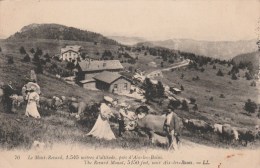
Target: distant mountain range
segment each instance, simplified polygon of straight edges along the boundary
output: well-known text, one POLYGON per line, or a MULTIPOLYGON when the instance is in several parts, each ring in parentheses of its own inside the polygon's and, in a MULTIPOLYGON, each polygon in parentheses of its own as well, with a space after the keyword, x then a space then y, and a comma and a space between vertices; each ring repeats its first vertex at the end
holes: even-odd
POLYGON ((18 32, 6 39, 7 40, 17 40, 38 39, 45 39, 66 40, 79 41, 92 42, 96 42, 106 44, 117 45, 118 43, 114 40, 108 38, 102 35, 97 33, 84 30, 81 30, 77 28, 56 24, 30 24, 30 25, 23 27, 20 32, 18 32))
POLYGON ((139 37, 134 37, 118 36, 107 36, 110 38, 122 44, 129 45, 134 45, 141 42, 147 41, 146 39, 139 37))
POLYGON ((216 58, 229 60, 236 56, 240 54, 248 53, 257 51, 256 39, 251 40, 231 41, 203 41, 199 41, 188 39, 169 39, 171 40, 159 41, 151 41, 138 43, 138 45, 167 47, 166 48, 178 50, 206 56, 216 58))
POLYGON ((156 46, 168 48, 196 54, 216 58, 229 60, 238 55, 247 53, 251 53, 257 51, 256 39, 252 40, 230 41, 215 41, 217 42, 209 41, 200 41, 189 39, 173 39, 161 41, 147 41, 146 39, 138 37, 112 36, 106 37, 98 33, 88 31, 62 25, 56 24, 32 24, 23 27, 20 31, 9 37, 5 40, 12 40, 17 41, 17 40, 40 39, 68 40, 73 41, 94 42, 112 45, 116 45, 117 46, 121 44, 130 45, 141 45, 153 47, 156 46))

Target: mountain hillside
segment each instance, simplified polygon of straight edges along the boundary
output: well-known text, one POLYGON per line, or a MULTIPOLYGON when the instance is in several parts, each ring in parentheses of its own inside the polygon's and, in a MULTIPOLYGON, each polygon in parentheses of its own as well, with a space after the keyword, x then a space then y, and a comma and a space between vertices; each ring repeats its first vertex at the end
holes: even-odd
POLYGON ((84 30, 81 30, 77 28, 69 27, 57 24, 30 24, 30 25, 23 27, 20 32, 18 32, 6 39, 9 40, 17 40, 38 39, 48 39, 65 40, 80 41, 91 42, 95 42, 114 45, 118 44, 117 42, 111 39, 107 38, 100 34, 84 30))
POLYGON ((252 63, 254 70, 254 72, 257 72, 258 71, 260 66, 259 67, 260 63, 260 52, 251 52, 253 53, 248 53, 239 55, 233 58, 232 60, 237 64, 241 63, 239 62, 246 64, 250 62, 252 63))
POLYGON ((209 41, 199 41, 188 39, 169 39, 171 40, 159 41, 151 41, 140 43, 137 45, 154 46, 159 46, 168 48, 182 51, 186 52, 190 52, 198 55, 202 55, 215 58, 228 60, 231 59, 237 55, 247 53, 258 51, 257 50, 256 40, 238 41, 215 41, 217 42, 209 41))
POLYGON ((122 44, 128 45, 132 45, 142 42, 146 41, 146 39, 139 37, 134 37, 118 36, 110 36, 108 37, 122 44))

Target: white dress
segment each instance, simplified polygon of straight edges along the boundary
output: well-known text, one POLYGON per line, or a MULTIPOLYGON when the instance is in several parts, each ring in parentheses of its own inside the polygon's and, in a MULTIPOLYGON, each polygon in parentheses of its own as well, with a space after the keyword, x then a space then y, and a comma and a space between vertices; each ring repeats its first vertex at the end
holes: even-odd
POLYGON ((27 104, 26 111, 25 115, 29 117, 30 116, 34 117, 35 118, 41 118, 39 113, 37 109, 37 104, 36 104, 39 100, 39 95, 35 92, 31 92, 33 93, 29 93, 27 96, 28 103, 27 104))
POLYGON ((112 114, 112 112, 110 108, 104 103, 102 103, 100 109, 100 114, 99 114, 95 124, 92 129, 92 130, 86 135, 95 137, 99 139, 104 139, 109 140, 116 139, 116 138, 111 128, 109 123, 109 119, 112 114))

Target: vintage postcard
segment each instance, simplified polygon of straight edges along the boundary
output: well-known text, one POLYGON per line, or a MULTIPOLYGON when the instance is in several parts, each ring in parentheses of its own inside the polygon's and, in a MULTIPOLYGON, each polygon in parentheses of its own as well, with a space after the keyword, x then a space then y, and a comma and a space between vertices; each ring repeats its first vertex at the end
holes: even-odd
POLYGON ((259 57, 260 51, 260 0, 254 0, 197 0, 191 1, 183 0, 49 0, 0 0, 0 168, 7 168, 62 168, 137 167, 205 168, 259 168, 260 164, 260 89, 259 57))

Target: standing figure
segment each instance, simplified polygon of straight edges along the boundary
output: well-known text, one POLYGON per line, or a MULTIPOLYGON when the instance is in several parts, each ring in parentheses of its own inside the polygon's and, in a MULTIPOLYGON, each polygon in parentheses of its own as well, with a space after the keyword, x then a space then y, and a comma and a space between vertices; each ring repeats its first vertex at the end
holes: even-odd
POLYGON ((26 98, 27 102, 26 113, 24 114, 28 117, 31 116, 35 118, 41 118, 37 108, 38 104, 39 106, 39 101, 40 97, 39 97, 38 93, 35 92, 36 88, 37 87, 31 86, 28 93, 27 94, 26 98))
POLYGON ((116 139, 116 138, 111 128, 109 122, 109 118, 114 115, 113 114, 110 108, 111 104, 107 105, 105 103, 101 103, 100 110, 100 114, 99 114, 95 124, 91 130, 87 135, 87 136, 91 136, 95 137, 99 139, 104 139, 109 140, 116 139))
POLYGON ((12 102, 12 98, 11 100, 10 96, 15 93, 15 89, 12 87, 12 83, 10 80, 9 83, 3 87, 4 95, 3 99, 3 103, 5 110, 7 113, 11 113, 12 111, 13 104, 12 102))
POLYGON ((119 109, 119 115, 118 120, 119 128, 119 132, 118 136, 121 137, 123 132, 125 131, 125 119, 133 120, 133 118, 131 118, 128 114, 128 107, 125 105, 120 107, 123 107, 119 109))

